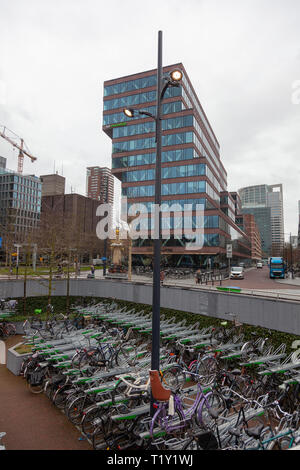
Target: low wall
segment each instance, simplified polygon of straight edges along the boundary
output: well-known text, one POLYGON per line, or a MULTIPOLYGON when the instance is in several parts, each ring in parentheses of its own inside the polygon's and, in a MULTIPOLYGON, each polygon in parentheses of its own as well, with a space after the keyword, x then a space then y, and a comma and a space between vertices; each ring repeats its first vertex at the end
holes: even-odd
MULTIPOLYGON (((205 290, 165 286, 161 288, 161 307, 183 311, 225 319, 230 319, 226 313, 236 314, 241 322, 256 326, 273 329, 292 334, 300 335, 300 304, 297 302, 258 297, 247 295, 205 290)), ((79 296, 112 298, 151 305, 152 301, 152 285, 141 283, 130 283, 125 281, 88 279, 71 279, 70 284, 70 296, 79 296)), ((2 280, 0 284, 0 296, 14 298, 23 297, 23 280, 2 280)), ((48 295, 48 288, 47 283, 36 280, 27 280, 27 297, 48 295)), ((67 280, 54 280, 53 285, 52 296, 65 296, 67 289, 67 280)))

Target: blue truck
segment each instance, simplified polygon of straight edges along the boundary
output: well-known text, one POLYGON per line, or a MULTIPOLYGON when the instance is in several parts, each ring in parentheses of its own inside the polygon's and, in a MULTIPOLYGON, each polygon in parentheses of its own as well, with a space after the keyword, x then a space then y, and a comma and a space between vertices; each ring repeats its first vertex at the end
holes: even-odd
POLYGON ((270 277, 270 278, 274 279, 276 278, 280 278, 284 279, 285 277, 285 263, 283 258, 281 257, 271 257, 269 261, 270 277))

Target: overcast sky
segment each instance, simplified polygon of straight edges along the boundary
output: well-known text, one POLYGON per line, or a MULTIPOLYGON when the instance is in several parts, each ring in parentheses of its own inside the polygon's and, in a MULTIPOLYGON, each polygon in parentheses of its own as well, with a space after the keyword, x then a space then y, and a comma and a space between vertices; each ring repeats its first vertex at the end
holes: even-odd
MULTIPOLYGON (((228 189, 232 191, 248 185, 282 183, 284 192, 285 233, 297 234, 300 166, 300 6, 299 0, 116 0, 109 2, 102 0, 0 0, 0 123, 23 137, 29 149, 38 159, 34 164, 25 158, 24 173, 47 174, 55 170, 66 177, 67 190, 84 194, 86 190, 86 167, 94 165, 111 166, 111 141, 102 131, 103 81, 157 67, 157 37, 159 29, 163 31, 163 64, 183 63, 221 146, 221 158, 228 174, 228 189)), ((17 152, 1 138, 0 155, 8 158, 8 168, 17 170, 17 152)))

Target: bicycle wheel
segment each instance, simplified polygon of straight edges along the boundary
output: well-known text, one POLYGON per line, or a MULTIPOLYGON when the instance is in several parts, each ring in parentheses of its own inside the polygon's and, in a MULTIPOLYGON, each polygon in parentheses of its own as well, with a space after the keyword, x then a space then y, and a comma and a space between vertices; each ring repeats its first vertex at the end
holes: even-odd
POLYGON ((178 369, 169 369, 165 371, 163 371, 161 376, 161 380, 164 386, 165 387, 171 389, 176 389, 179 387, 180 383, 179 378, 180 380, 180 370, 178 369))
POLYGON ((96 428, 92 436, 92 445, 94 450, 109 450, 109 447, 105 439, 104 440, 103 430, 103 426, 102 421, 96 428))
POLYGON ((0 326, 0 337, 4 339, 6 339, 8 336, 5 326, 1 325, 0 326))
POLYGON ((94 405, 89 406, 91 407, 86 408, 83 412, 83 416, 81 422, 81 429, 83 433, 84 434, 89 437, 90 437, 94 434, 95 430, 99 425, 101 422, 101 415, 103 414, 103 410, 101 407, 94 405))
POLYGON ((224 399, 220 393, 214 391, 208 393, 200 402, 195 414, 196 424, 200 427, 208 430, 213 428, 217 420, 210 414, 209 410, 212 409, 217 416, 223 416, 226 412, 226 404, 224 399))
POLYGON ((93 355, 96 354, 96 350, 95 349, 93 350, 81 352, 78 358, 78 362, 77 367, 81 370, 89 366, 91 362, 95 362, 94 361, 93 355))
POLYGON ((14 336, 16 333, 16 329, 15 325, 14 325, 10 323, 6 325, 6 331, 8 336, 14 336))
POLYGON ((64 409, 65 404, 67 399, 69 395, 67 392, 72 388, 72 384, 65 384, 67 385, 59 386, 58 388, 53 395, 53 396, 52 400, 55 406, 59 409, 64 409))
POLYGON ((71 401, 67 409, 66 415, 71 422, 76 425, 80 425, 83 415, 84 408, 90 405, 90 401, 87 397, 86 395, 79 395, 71 401))
POLYGON ((152 438, 155 439, 156 435, 160 433, 163 429, 167 434, 172 432, 172 435, 180 435, 191 422, 186 420, 183 414, 178 408, 174 410, 174 415, 169 415, 166 407, 162 407, 158 415, 154 416, 152 422, 152 438))
POLYGON ((128 351, 124 348, 121 347, 116 353, 114 357, 114 360, 117 366, 124 366, 128 365, 128 363, 130 355, 128 351))
POLYGON ((205 356, 198 361, 193 364, 192 367, 194 373, 197 374, 201 376, 197 381, 198 381, 203 385, 210 385, 214 380, 218 369, 218 365, 217 361, 214 357, 209 355, 210 356, 205 356))

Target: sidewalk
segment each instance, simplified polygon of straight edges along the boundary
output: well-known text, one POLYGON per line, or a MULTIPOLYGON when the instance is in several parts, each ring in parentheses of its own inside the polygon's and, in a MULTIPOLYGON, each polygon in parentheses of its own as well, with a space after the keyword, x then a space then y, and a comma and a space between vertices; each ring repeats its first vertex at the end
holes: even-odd
POLYGON ((276 280, 277 283, 286 284, 288 285, 299 286, 300 289, 300 277, 293 279, 292 278, 284 279, 280 279, 276 280))
MULTIPOLYGON (((6 365, 0 365, 0 432, 7 432, 2 441, 7 450, 92 450, 91 446, 86 440, 80 441, 81 434, 62 412, 57 409, 43 393, 36 395, 31 393, 27 386, 27 382, 22 377, 13 375, 6 367, 6 365)), ((22 337, 18 335, 7 340, 6 343, 8 348, 20 342, 22 337)))

